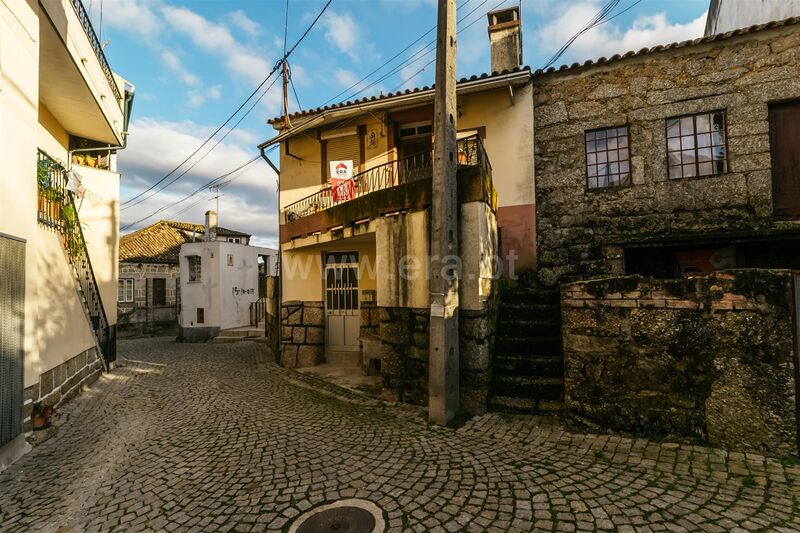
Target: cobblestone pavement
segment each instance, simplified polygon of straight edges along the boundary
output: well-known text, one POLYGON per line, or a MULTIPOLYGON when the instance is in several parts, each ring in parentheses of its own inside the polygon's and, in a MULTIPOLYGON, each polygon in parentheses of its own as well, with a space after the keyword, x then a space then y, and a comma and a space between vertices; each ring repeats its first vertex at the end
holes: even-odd
POLYGON ((701 448, 606 436, 569 434, 556 424, 530 417, 482 416, 455 430, 429 426, 416 408, 385 405, 273 366, 257 355, 264 345, 249 342, 225 345, 176 344, 164 338, 120 342, 120 355, 136 360, 106 376, 62 410, 57 433, 0 476, 0 529, 5 531, 190 530, 278 531, 287 528, 295 517, 313 506, 343 498, 368 498, 383 509, 390 531, 515 531, 548 530, 691 531, 800 530, 800 467, 758 457, 701 448))

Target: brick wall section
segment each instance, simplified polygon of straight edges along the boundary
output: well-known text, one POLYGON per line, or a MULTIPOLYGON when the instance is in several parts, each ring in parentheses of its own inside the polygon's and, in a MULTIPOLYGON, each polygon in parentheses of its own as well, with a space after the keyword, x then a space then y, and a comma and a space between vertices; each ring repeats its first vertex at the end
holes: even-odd
POLYGON ((324 362, 325 342, 325 323, 323 301, 290 301, 283 304, 281 308, 281 345, 280 366, 292 368, 298 368, 314 366, 324 362))
POLYGON ((658 280, 636 276, 604 279, 570 284, 562 288, 563 333, 565 361, 565 406, 573 423, 593 425, 647 435, 656 434, 692 439, 727 448, 781 456, 797 454, 797 434, 792 275, 788 270, 737 270, 677 280, 658 280))
POLYGON ((710 43, 679 48, 614 62, 608 65, 535 76, 535 148, 538 264, 541 280, 548 285, 594 277, 624 274, 623 244, 685 238, 702 234, 760 234, 799 230, 797 223, 773 221, 768 103, 800 98, 800 26, 793 25, 710 43), (726 110, 729 172, 721 176, 668 180, 665 120, 671 117, 718 110, 726 110), (584 134, 587 130, 628 125, 633 185, 627 187, 587 191, 584 134))
POLYGON ((93 383, 99 376, 103 368, 98 351, 94 348, 90 348, 59 365, 41 374, 38 383, 25 388, 23 410, 24 430, 29 431, 31 427, 30 417, 34 403, 40 403, 45 406, 56 407, 67 401, 81 392, 81 387, 93 383))

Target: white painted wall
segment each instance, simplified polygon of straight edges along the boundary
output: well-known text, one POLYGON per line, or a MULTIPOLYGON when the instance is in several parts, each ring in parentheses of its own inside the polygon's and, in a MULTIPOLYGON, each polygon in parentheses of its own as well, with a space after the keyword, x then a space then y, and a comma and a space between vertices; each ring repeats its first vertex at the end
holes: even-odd
POLYGON ((203 241, 181 245, 180 258, 181 310, 180 325, 185 328, 198 327, 217 327, 224 329, 245 326, 250 323, 250 303, 258 300, 258 255, 274 256, 277 252, 272 249, 218 241, 208 242, 203 241), (201 257, 202 271, 200 282, 189 282, 188 259, 192 254, 201 257), (204 308, 204 324, 196 324, 197 308, 204 308), (229 256, 233 264, 229 265, 229 256))
POLYGON ((713 35, 768 22, 781 20, 791 17, 800 16, 800 0, 712 0, 706 25, 705 35, 713 35))

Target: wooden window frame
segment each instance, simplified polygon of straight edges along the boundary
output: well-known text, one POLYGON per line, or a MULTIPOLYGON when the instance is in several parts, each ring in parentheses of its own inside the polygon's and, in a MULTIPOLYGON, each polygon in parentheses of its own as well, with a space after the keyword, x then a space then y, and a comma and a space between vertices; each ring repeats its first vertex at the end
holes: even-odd
POLYGON ((667 181, 678 181, 686 179, 701 179, 717 177, 729 173, 729 160, 728 137, 727 129, 728 125, 727 113, 725 109, 713 110, 668 117, 664 121, 667 181), (712 141, 708 147, 712 152, 711 167, 715 169, 715 162, 722 161, 723 167, 722 171, 709 174, 700 174, 700 162, 698 158, 698 142, 697 117, 708 115, 713 126, 713 115, 722 114, 723 125, 720 131, 723 137, 722 145, 713 145, 713 129, 709 129, 709 134, 712 141), (693 148, 684 150, 681 140, 681 148, 677 150, 671 150, 668 143, 672 139, 681 139, 689 135, 681 135, 680 129, 678 137, 670 137, 669 130, 669 121, 678 120, 680 128, 680 121, 686 118, 692 118, 693 138, 693 148), (683 176, 683 167, 688 164, 683 162, 682 156, 680 165, 670 165, 670 153, 676 153, 680 154, 691 149, 694 153, 695 176, 683 176), (713 159, 713 149, 721 146, 724 150, 722 160, 713 159), (671 167, 679 167, 682 175, 673 177, 670 173, 671 167))
POLYGON ((118 303, 135 303, 135 278, 118 278, 118 303), (121 282, 123 285, 123 297, 126 299, 120 300, 119 297, 119 285, 121 282), (127 282, 130 282, 130 299, 127 299, 127 282))
MULTIPOLYGON (((631 143, 630 128, 628 124, 610 126, 592 129, 584 131, 583 135, 584 157, 584 190, 587 192, 594 192, 611 191, 628 188, 633 186, 633 169, 631 163, 631 143), (621 179, 619 183, 612 185, 589 187, 589 178, 599 179, 599 174, 589 176, 589 154, 595 155, 603 152, 607 155, 610 150, 607 148, 601 151, 589 151, 589 134, 595 134, 599 132, 606 132, 610 130, 619 130, 624 128, 627 141, 627 158, 624 160, 620 159, 615 163, 628 162, 627 180, 623 183, 621 179)), ((599 168, 600 164, 596 162, 591 164, 599 168)), ((620 151, 619 146, 613 150, 620 151)), ((622 172, 618 172, 617 175, 622 176, 622 172)))

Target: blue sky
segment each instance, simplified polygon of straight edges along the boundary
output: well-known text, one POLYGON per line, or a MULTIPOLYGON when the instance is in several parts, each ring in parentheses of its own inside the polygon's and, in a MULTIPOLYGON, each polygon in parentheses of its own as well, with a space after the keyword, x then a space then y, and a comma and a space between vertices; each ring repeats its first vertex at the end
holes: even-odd
MULTIPOLYGON (((119 168, 123 174, 122 201, 147 188, 188 156, 231 114, 269 72, 283 51, 285 0, 83 0, 90 13, 112 68, 137 87, 128 148, 119 154, 119 168)), ((316 107, 352 85, 428 31, 436 22, 436 0, 335 0, 289 61, 301 106, 316 107)), ((578 38, 558 63, 568 63, 701 36, 709 0, 621 0, 614 13, 624 13, 578 38)), ((275 133, 264 121, 280 113, 279 83, 274 85, 238 127, 174 184, 143 202, 120 212, 123 226, 183 198, 209 180, 233 170, 256 155, 255 145, 275 133)), ((277 224, 275 175, 264 162, 258 161, 236 174, 219 199, 220 225, 253 233, 258 244, 276 244, 277 224)), ((599 0, 523 0, 524 63, 535 69, 542 66, 606 2, 599 0)), ((489 71, 489 53, 485 12, 516 4, 519 0, 458 0, 459 34, 458 77, 489 71)), ((336 100, 344 100, 394 70, 392 74, 362 92, 358 97, 431 83, 433 74, 431 32, 392 63, 336 100)), ((206 210, 214 207, 210 192, 204 191, 132 227, 136 229, 165 217, 200 223, 206 210)), ((289 0, 288 42, 292 45, 324 5, 324 0, 289 0)), ((292 95, 292 111, 299 106, 292 95)))

